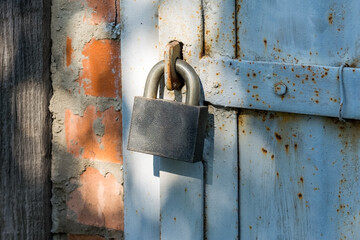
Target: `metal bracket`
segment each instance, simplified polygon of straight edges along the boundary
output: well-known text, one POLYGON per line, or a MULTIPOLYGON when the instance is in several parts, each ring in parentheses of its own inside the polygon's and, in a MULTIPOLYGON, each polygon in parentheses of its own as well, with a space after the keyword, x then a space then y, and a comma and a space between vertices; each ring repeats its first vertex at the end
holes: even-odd
POLYGON ((184 82, 182 78, 177 74, 175 65, 177 59, 182 59, 182 44, 175 40, 170 42, 166 45, 166 48, 164 54, 165 65, 164 70, 165 84, 168 90, 173 90, 181 88, 184 84, 184 82))
POLYGON ((340 119, 356 119, 360 120, 360 68, 343 67, 311 65, 289 64, 268 62, 237 60, 224 57, 214 59, 207 57, 201 59, 199 68, 200 78, 207 81, 202 81, 205 95, 205 101, 215 105, 227 106, 231 107, 296 113, 334 117, 339 117, 339 103, 340 105, 340 119))

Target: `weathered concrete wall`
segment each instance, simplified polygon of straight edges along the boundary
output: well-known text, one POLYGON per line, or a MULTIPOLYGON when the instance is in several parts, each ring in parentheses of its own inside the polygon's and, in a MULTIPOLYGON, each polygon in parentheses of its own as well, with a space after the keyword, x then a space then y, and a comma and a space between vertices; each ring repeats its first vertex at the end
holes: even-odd
POLYGON ((49 107, 53 115, 52 168, 53 195, 52 199, 53 211, 52 215, 54 239, 67 239, 71 240, 86 239, 123 239, 123 188, 122 153, 121 79, 120 64, 119 20, 120 0, 52 0, 52 64, 51 68, 54 94, 49 107))

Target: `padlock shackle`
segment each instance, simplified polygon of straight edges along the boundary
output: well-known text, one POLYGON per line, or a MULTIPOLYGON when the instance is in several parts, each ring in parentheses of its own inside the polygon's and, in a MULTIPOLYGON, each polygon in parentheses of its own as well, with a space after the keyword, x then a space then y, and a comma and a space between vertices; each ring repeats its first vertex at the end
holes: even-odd
MULTIPOLYGON (((176 72, 181 75, 185 82, 186 88, 186 99, 185 103, 188 105, 198 106, 200 99, 200 82, 197 74, 193 68, 187 63, 180 59, 176 59, 176 72)), ((151 98, 156 99, 160 80, 164 74, 164 68, 165 64, 163 59, 155 65, 151 70, 148 75, 143 96, 147 98, 151 98)))

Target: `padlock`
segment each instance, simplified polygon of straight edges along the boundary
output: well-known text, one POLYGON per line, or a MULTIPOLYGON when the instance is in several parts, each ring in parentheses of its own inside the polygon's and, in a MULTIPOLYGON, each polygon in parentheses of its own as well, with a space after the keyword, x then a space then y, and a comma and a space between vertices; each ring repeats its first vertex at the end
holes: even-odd
POLYGON ((186 90, 186 99, 185 104, 171 100, 157 99, 158 87, 164 73, 164 61, 161 61, 152 68, 147 78, 143 97, 135 97, 132 116, 127 150, 150 154, 167 158, 188 162, 197 162, 202 160, 203 147, 208 113, 208 108, 204 106, 199 106, 200 96, 200 81, 198 76, 194 70, 189 64, 179 58, 176 62, 176 71, 181 75, 185 82, 186 90))

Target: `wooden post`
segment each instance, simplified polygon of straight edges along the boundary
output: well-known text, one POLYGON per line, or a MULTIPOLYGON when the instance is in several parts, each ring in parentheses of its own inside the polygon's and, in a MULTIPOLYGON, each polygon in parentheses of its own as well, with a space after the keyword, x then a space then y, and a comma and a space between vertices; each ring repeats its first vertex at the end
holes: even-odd
POLYGON ((51 205, 50 201, 51 193, 50 170, 51 142, 51 119, 48 107, 51 94, 50 65, 50 1, 36 0, 32 1, 14 0, 5 0, 0 2, 0 239, 51 239, 51 205))

